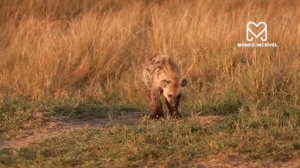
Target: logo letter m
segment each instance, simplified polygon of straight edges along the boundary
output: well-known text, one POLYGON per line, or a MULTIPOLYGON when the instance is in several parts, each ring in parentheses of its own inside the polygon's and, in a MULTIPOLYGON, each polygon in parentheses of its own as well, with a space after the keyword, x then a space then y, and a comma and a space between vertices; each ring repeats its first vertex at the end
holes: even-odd
POLYGON ((246 40, 249 41, 253 41, 253 35, 256 38, 260 37, 261 42, 262 41, 266 41, 267 39, 267 24, 265 22, 261 22, 257 23, 250 21, 252 22, 248 22, 246 30, 246 40), (252 31, 250 27, 252 25, 253 25, 252 28, 256 28, 256 29, 261 26, 262 26, 262 30, 257 34, 252 31))

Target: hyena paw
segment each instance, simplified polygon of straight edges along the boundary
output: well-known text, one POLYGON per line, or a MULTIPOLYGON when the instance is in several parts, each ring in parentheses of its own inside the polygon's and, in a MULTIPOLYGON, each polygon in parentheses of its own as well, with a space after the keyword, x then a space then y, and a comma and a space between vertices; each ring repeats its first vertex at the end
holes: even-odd
POLYGON ((172 116, 176 119, 178 119, 182 118, 182 115, 178 113, 176 113, 172 116))
POLYGON ((159 119, 163 117, 163 115, 156 114, 153 114, 149 115, 149 118, 152 119, 159 119))

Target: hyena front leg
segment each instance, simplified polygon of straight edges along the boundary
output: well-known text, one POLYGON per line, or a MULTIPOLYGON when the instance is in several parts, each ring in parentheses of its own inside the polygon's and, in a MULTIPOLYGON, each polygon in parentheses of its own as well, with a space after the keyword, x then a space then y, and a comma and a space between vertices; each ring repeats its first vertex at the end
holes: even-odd
POLYGON ((163 110, 161 101, 159 100, 160 92, 159 90, 155 89, 151 91, 151 110, 150 119, 158 119, 162 117, 163 117, 163 110))
POLYGON ((169 111, 169 115, 172 116, 173 116, 174 110, 174 109, 170 104, 166 98, 165 101, 165 102, 169 111))
POLYGON ((181 118, 183 117, 181 115, 178 111, 178 105, 176 105, 174 109, 173 115, 176 119, 181 118))
POLYGON ((181 114, 178 112, 178 108, 180 99, 180 97, 175 100, 176 102, 175 101, 175 105, 174 107, 172 106, 171 105, 165 98, 165 102, 168 108, 170 116, 177 118, 182 118, 181 114))

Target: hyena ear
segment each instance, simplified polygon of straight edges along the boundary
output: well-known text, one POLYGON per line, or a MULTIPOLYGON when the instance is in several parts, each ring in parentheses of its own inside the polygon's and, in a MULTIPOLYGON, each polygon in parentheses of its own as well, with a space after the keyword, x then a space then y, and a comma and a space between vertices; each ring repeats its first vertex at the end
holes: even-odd
POLYGON ((166 88, 167 84, 170 83, 170 82, 166 80, 162 80, 160 84, 162 88, 166 88))
POLYGON ((181 78, 180 85, 183 87, 187 86, 188 82, 184 77, 182 80, 181 78))

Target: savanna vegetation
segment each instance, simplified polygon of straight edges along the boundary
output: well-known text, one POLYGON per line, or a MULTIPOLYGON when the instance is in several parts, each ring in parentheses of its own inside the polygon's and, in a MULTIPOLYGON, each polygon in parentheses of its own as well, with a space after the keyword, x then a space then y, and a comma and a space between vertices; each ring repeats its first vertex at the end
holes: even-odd
POLYGON ((0 144, 18 137, 28 136, 28 131, 45 127, 55 117, 83 119, 92 117, 103 118, 140 112, 139 123, 131 125, 122 124, 92 128, 84 128, 17 149, 12 146, 0 149, 0 166, 25 167, 79 166, 86 167, 100 166, 105 167, 153 166, 158 165, 165 167, 184 166, 189 167, 210 160, 233 156, 242 161, 253 161, 277 163, 289 161, 297 162, 300 154, 300 1, 295 0, 255 0, 251 1, 235 0, 153 0, 101 0, 0 0, 0 144), (181 120, 166 119, 157 121, 146 121, 142 116, 149 112, 148 101, 141 86, 141 65, 145 59, 156 54, 167 54, 173 57, 189 83, 181 108, 185 118, 181 120), (278 48, 238 48, 237 43, 245 42, 246 24, 250 21, 265 21, 268 25, 268 42, 277 42, 278 48), (200 116, 220 115, 224 119, 209 123, 203 123, 200 116))

